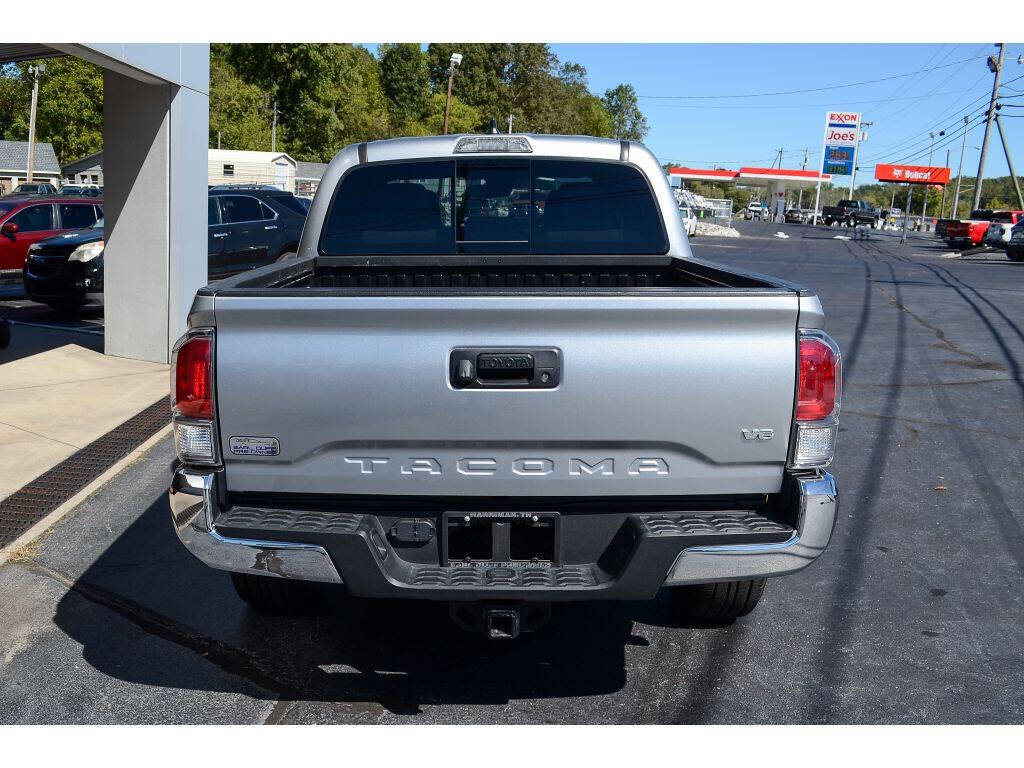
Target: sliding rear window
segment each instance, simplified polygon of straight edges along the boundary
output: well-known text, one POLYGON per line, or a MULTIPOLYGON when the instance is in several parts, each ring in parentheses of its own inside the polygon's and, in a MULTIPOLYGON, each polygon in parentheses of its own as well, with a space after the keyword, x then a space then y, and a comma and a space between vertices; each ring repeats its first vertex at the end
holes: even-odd
POLYGON ((639 169, 621 163, 574 160, 472 158, 474 159, 374 164, 354 168, 344 176, 334 197, 321 240, 322 255, 510 254, 666 254, 669 245, 652 190, 639 169))

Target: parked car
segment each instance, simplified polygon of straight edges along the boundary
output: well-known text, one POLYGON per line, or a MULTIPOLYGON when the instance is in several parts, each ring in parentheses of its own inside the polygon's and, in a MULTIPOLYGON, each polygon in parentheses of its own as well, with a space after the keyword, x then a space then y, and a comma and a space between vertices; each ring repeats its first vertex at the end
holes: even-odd
POLYGON ((102 197, 103 191, 101 187, 89 185, 64 185, 56 194, 62 197, 102 197))
POLYGON ((812 221, 814 213, 813 209, 805 209, 794 207, 786 211, 785 216, 785 222, 795 224, 806 224, 812 221))
POLYGON ((55 186, 49 183, 38 183, 34 182, 30 183, 25 182, 18 185, 12 190, 12 195, 53 195, 57 193, 55 186))
POLYGON ((697 230, 697 217, 693 209, 688 206, 680 206, 679 210, 683 220, 687 235, 690 237, 695 237, 697 230))
POLYGON ((759 201, 750 201, 744 210, 744 220, 761 220, 767 218, 767 205, 763 204, 759 201))
POLYGON ((7 272, 11 276, 21 275, 29 248, 32 244, 62 232, 81 229, 90 226, 103 216, 103 200, 60 197, 20 197, 0 199, 0 274, 7 272))
MULTIPOLYGON (((216 279, 294 256, 306 215, 296 212, 303 208, 293 196, 274 188, 270 191, 250 190, 243 195, 216 192, 209 195, 208 279, 216 279)), ((22 275, 28 297, 62 311, 75 311, 89 304, 102 303, 103 281, 103 225, 100 221, 89 228, 44 239, 30 246, 22 275)))
POLYGON ((1007 245, 1007 255, 1010 260, 1016 262, 1024 261, 1024 222, 1016 224, 1012 229, 1010 239, 1007 245))
POLYGON ((552 601, 650 599, 667 586, 677 618, 738 618, 756 607, 767 578, 799 571, 824 552, 836 521, 838 492, 825 468, 832 460, 841 392, 840 351, 824 330, 821 303, 808 288, 693 259, 677 204, 659 162, 642 144, 586 137, 494 135, 482 157, 477 136, 442 136, 369 142, 347 147, 328 165, 295 260, 200 288, 172 357, 172 409, 178 457, 169 492, 171 520, 182 544, 208 566, 229 571, 239 596, 262 611, 297 609, 318 597, 312 581, 343 585, 353 597, 445 600, 459 626, 509 638, 540 626, 552 601), (504 208, 517 192, 545 184, 545 210, 504 208))
POLYGON ((1017 223, 1024 211, 1014 211, 983 209, 978 209, 971 212, 970 219, 952 222, 947 228, 947 242, 951 247, 968 248, 982 245, 990 225, 994 220, 1003 223, 1017 223))
POLYGON ((208 195, 208 235, 209 279, 217 279, 295 256, 306 217, 307 211, 293 194, 274 188, 267 189, 248 187, 244 189, 236 188, 212 189, 208 195))
POLYGON ((1013 227, 1024 218, 1024 211, 996 211, 993 215, 982 242, 986 246, 999 249, 1006 249, 1011 237, 1013 227))
POLYGON ((842 200, 835 206, 826 206, 822 208, 821 217, 825 224, 829 226, 837 224, 853 227, 865 225, 875 229, 879 228, 881 219, 881 210, 864 201, 852 200, 842 200))
POLYGON ((104 221, 100 219, 88 228, 47 238, 30 245, 23 273, 23 282, 26 295, 31 300, 46 304, 59 311, 66 312, 76 311, 88 304, 103 304, 103 271, 104 221))

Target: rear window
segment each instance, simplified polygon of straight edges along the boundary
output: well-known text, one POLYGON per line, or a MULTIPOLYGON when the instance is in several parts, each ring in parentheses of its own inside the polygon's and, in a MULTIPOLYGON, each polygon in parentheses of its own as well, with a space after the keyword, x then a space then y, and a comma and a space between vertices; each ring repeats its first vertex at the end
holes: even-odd
POLYGON ((638 169, 618 163, 573 160, 504 158, 404 162, 356 167, 343 178, 333 200, 321 240, 321 252, 326 255, 523 253, 528 254, 661 254, 667 252, 667 239, 650 186, 638 169))
POLYGON ((64 229, 83 229, 95 223, 96 219, 96 213, 93 205, 73 204, 60 204, 60 210, 61 224, 64 229))
POLYGON ((307 216, 307 210, 295 196, 290 194, 283 195, 272 195, 271 199, 276 203, 291 211, 299 214, 303 216, 307 216))

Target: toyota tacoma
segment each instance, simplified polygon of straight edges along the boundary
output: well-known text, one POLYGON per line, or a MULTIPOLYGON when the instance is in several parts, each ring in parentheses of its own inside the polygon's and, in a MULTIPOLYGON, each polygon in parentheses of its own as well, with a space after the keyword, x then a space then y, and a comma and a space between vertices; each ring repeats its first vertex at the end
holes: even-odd
POLYGON ((815 295, 803 287, 693 258, 670 186, 652 152, 634 142, 580 137, 487 134, 385 140, 349 146, 330 163, 309 212, 297 257, 200 288, 184 335, 173 348, 171 401, 178 458, 169 493, 174 526, 183 545, 208 566, 229 571, 239 597, 261 610, 294 610, 332 594, 316 582, 341 585, 354 597, 443 600, 459 625, 498 638, 536 629, 558 601, 650 599, 667 587, 678 620, 731 619, 751 612, 769 579, 802 570, 826 549, 837 516, 837 492, 830 474, 841 394, 841 359, 815 295))

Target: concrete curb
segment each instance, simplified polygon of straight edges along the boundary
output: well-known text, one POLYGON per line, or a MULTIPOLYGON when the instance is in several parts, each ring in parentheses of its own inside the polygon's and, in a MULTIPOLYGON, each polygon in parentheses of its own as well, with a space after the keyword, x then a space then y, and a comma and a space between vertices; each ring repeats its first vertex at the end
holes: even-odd
POLYGON ((35 524, 7 546, 0 549, 0 567, 14 559, 20 550, 45 533, 82 502, 128 466, 141 458, 143 454, 171 432, 173 425, 167 424, 132 451, 112 465, 78 492, 35 524))

